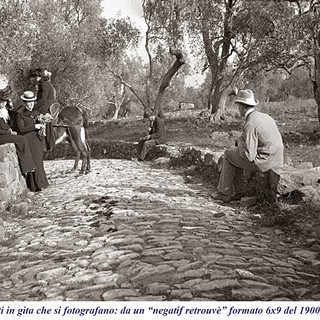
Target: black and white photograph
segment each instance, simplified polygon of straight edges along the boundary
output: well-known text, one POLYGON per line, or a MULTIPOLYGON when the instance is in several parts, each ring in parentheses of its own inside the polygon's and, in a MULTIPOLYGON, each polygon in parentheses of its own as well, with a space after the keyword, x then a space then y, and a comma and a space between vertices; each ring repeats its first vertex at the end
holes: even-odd
POLYGON ((320 310, 320 1, 314 0, 0 0, 0 317, 7 320, 96 319, 213 319, 318 319, 320 310))

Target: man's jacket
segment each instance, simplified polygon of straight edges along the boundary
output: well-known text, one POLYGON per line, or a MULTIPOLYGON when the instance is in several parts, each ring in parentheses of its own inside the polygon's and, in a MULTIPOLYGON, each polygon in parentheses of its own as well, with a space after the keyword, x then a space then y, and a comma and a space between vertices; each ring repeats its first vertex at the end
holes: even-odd
POLYGON ((254 110, 247 118, 245 122, 243 134, 238 147, 240 155, 243 159, 254 163, 260 171, 264 172, 273 168, 282 167, 284 162, 284 150, 282 138, 274 119, 268 115, 254 110))
POLYGON ((156 116, 152 124, 151 130, 149 131, 150 139, 151 139, 155 140, 157 144, 162 144, 166 143, 167 139, 166 138, 166 133, 164 121, 160 118, 156 116))

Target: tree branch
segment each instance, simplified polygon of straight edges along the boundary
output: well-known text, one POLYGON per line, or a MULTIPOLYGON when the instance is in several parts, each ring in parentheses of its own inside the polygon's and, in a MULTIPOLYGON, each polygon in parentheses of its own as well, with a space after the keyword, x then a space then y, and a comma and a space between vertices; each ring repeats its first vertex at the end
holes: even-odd
POLYGON ((121 76, 122 75, 117 74, 108 66, 106 66, 108 70, 114 77, 118 78, 123 85, 130 89, 130 90, 136 97, 140 102, 144 108, 147 108, 147 106, 136 90, 129 84, 125 82, 121 76))

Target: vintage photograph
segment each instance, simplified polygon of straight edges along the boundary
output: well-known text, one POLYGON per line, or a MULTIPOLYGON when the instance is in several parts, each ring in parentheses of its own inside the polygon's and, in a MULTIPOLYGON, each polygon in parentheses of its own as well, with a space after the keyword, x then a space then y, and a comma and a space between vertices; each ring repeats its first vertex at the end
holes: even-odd
MULTIPOLYGON (((0 0, 0 215, 0 302, 42 302, 184 302, 166 314, 150 305, 148 312, 159 317, 174 315, 183 319, 186 314, 199 317, 220 312, 229 319, 259 312, 252 303, 252 309, 227 308, 223 302, 310 302, 299 309, 288 309, 286 313, 320 314, 320 243, 320 1, 311 0, 12 0, 0 0), (220 302, 209 309, 185 309, 190 302, 220 302)), ((80 303, 78 312, 66 305, 56 307, 57 317, 105 315, 103 319, 118 314, 120 309, 104 311, 103 304, 78 314, 84 306, 80 303)), ((16 310, 0 307, 0 314, 16 314, 16 310)), ((22 304, 21 314, 30 315, 29 304, 22 304)), ((268 311, 282 313, 284 309, 280 303, 268 311)))

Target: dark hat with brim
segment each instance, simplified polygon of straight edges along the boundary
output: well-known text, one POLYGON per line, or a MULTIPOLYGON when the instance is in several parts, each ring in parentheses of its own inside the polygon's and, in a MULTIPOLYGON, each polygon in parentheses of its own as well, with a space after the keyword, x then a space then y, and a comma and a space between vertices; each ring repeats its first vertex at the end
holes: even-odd
POLYGON ((12 89, 9 84, 8 86, 3 89, 0 89, 0 101, 8 101, 6 100, 10 99, 12 93, 12 89))

